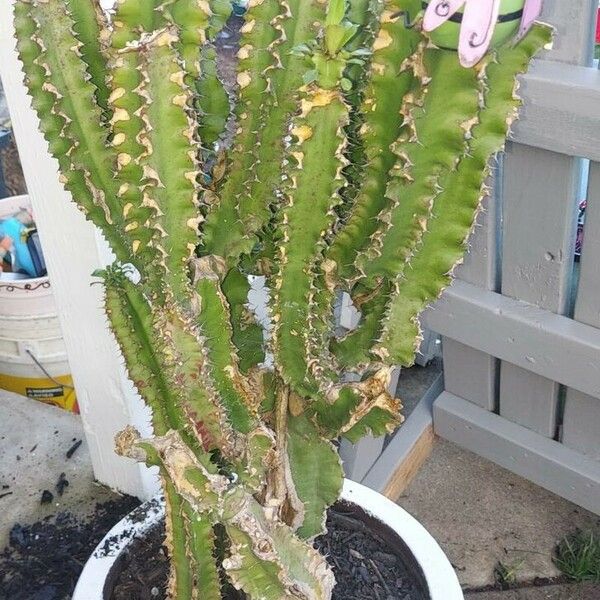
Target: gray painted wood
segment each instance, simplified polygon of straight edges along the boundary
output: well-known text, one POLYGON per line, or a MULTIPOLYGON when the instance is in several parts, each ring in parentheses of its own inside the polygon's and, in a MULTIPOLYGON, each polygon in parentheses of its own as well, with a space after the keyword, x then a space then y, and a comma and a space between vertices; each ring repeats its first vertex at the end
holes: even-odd
POLYGON ((542 20, 551 24, 557 29, 552 50, 546 54, 546 58, 557 61, 581 65, 590 65, 593 57, 593 43, 594 35, 593 30, 595 26, 598 6, 597 0, 545 0, 542 20))
POLYGON ((456 281, 424 316, 424 320, 429 328, 445 336, 514 364, 542 376, 579 390, 589 395, 600 398, 600 329, 595 328, 540 308, 534 305, 481 289, 461 281, 456 281))
POLYGON ((520 119, 514 124, 511 139, 520 143, 545 149, 571 156, 578 156, 600 162, 600 72, 594 69, 548 61, 534 61, 528 74, 522 78, 519 94, 526 101, 520 112, 520 119))
POLYGON ((435 358, 441 355, 441 350, 439 346, 439 335, 436 333, 426 329, 422 333, 423 339, 415 356, 415 364, 420 366, 425 367, 435 358))
POLYGON ((444 387, 443 376, 440 374, 387 446, 381 455, 362 480, 363 484, 377 491, 382 492, 386 489, 398 465, 402 464, 410 454, 415 445, 427 429, 432 423, 432 409, 434 401, 443 391, 444 387))
MULTIPOLYGON (((340 441, 339 451, 346 477, 352 480, 360 482, 382 453, 385 442, 385 436, 379 437, 366 436, 355 444, 351 444, 349 441, 342 438, 340 441)), ((388 389, 389 394, 395 395, 398 387, 398 383, 401 371, 400 367, 396 367, 392 372, 388 389)), ((347 374, 348 380, 360 380, 360 377, 356 374, 347 374)))
POLYGON ((339 451, 346 477, 354 481, 361 482, 364 477, 382 453, 385 439, 384 437, 375 438, 371 436, 365 436, 355 444, 351 444, 348 440, 342 439, 340 443, 339 451))
MULTIPOLYGON (((577 208, 575 199, 579 173, 579 160, 548 151, 510 143, 506 152, 504 166, 503 242, 502 267, 502 293, 537 305, 550 311, 562 314, 566 311, 569 298, 575 239, 577 208)), ((500 392, 499 409, 502 416, 545 436, 552 437, 556 435, 559 385, 555 382, 511 364, 502 364, 500 374, 500 392)))
POLYGON ((546 438, 451 394, 443 392, 434 403, 433 415, 436 432, 445 438, 579 505, 600 515, 600 462, 588 458, 558 442, 546 438))
POLYGON ((565 446, 578 451, 595 460, 600 461, 600 399, 585 394, 569 388, 566 398, 562 430, 562 442, 565 446))
MULTIPOLYGON (((498 362, 496 358, 448 338, 443 338, 443 355, 445 378, 445 389, 488 410, 495 410, 497 401, 497 378, 498 362)), ((485 199, 469 242, 469 252, 465 257, 464 263, 456 270, 456 278, 489 290, 496 290, 498 282, 498 239, 500 219, 501 178, 497 178, 494 196, 485 199)))
POLYGON ((508 144, 505 157, 503 221, 502 277, 501 289, 503 294, 529 302, 557 313, 564 313, 570 297, 570 275, 572 271, 577 213, 576 193, 579 185, 579 165, 577 160, 559 154, 516 144, 508 144))
POLYGON ((489 411, 497 411, 497 382, 498 360, 494 357, 470 347, 450 338, 446 337, 443 341, 443 357, 445 380, 445 389, 454 394, 459 395, 469 401, 489 411))
MULTIPOLYGON (((503 212, 502 293, 537 305, 550 311, 563 314, 567 307, 571 277, 576 223, 576 207, 575 196, 580 170, 580 159, 528 146, 509 144, 505 156, 503 212)), ((501 415, 540 434, 550 437, 556 436, 559 393, 559 387, 554 380, 544 378, 509 363, 501 364, 499 410, 501 415)), ((558 33, 554 48, 544 57, 549 60, 586 66, 591 64, 594 15, 597 11, 597 0, 587 0, 577 3, 549 0, 545 4, 544 18, 557 27, 558 33)), ((553 116, 558 122, 560 114, 553 116)))
MULTIPOLYGON (((578 291, 574 317, 577 321, 600 328, 600 163, 591 163, 588 190, 585 229, 586 234, 584 242, 578 291)), ((600 461, 600 400, 573 389, 567 389, 562 435, 562 440, 565 445, 578 450, 595 459, 600 461)))

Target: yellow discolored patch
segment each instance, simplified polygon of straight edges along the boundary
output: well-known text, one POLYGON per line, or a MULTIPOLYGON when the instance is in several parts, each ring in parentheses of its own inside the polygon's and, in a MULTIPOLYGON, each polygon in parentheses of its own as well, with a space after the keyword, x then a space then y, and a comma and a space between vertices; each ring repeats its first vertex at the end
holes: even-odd
POLYGON ((240 32, 243 34, 251 33, 254 28, 256 24, 256 21, 257 20, 253 19, 248 21, 241 27, 240 32))
POLYGON ((237 57, 241 60, 249 59, 250 53, 254 48, 253 46, 249 44, 244 44, 239 50, 237 54, 237 57))
POLYGON ((209 2, 205 0, 197 0, 198 5, 201 10, 207 15, 212 15, 212 11, 209 2))
POLYGON ((237 76, 237 82, 240 87, 242 89, 246 87, 251 83, 251 79, 250 74, 246 71, 242 71, 244 72, 240 72, 237 76))
POLYGON ((157 35, 154 39, 154 43, 157 47, 170 45, 178 41, 178 36, 174 33, 169 30, 164 30, 157 35))
POLYGON ((118 146, 122 144, 126 141, 126 137, 124 133, 123 134, 122 132, 115 135, 112 143, 114 147, 118 146))
POLYGON ((62 97, 58 90, 51 82, 45 81, 42 85, 42 89, 45 91, 51 92, 52 94, 58 98, 62 97))
POLYGON ((378 75, 382 77, 385 73, 385 65, 381 63, 375 62, 373 62, 371 66, 373 72, 378 75))
POLYGON ((120 87, 115 89, 111 92, 111 93, 109 97, 108 102, 112 104, 113 103, 124 96, 126 92, 124 88, 120 87))
POLYGON ((111 124, 115 124, 117 122, 122 121, 126 121, 130 120, 130 116, 126 110, 121 108, 116 108, 111 119, 111 124))
POLYGON ((137 221, 133 221, 125 226, 125 231, 128 232, 132 231, 138 228, 139 227, 139 223, 137 221))
POLYGON ((380 19, 382 24, 387 23, 392 23, 396 21, 398 17, 398 15, 397 11, 384 10, 382 14, 380 19))
POLYGON ((376 51, 384 49, 388 47, 393 43, 393 39, 388 31, 384 29, 381 29, 374 43, 373 48, 376 51))
POLYGON ((150 196, 147 192, 144 192, 142 199, 142 206, 151 208, 155 211, 158 216, 162 216, 163 212, 161 211, 159 206, 155 199, 150 196))
POLYGON ((303 168, 304 153, 299 151, 295 151, 297 152, 291 152, 291 154, 296 160, 298 164, 298 168, 301 169, 303 168))
POLYGON ((187 105, 187 101, 188 97, 187 94, 180 94, 175 96, 174 96, 172 100, 172 104, 173 104, 180 107, 184 107, 187 105))
POLYGON ((319 87, 310 97, 306 98, 301 101, 301 108, 302 112, 301 116, 304 118, 314 107, 323 107, 328 105, 336 99, 339 98, 339 92, 336 90, 326 90, 319 87))
POLYGON ((184 71, 178 71, 173 73, 169 76, 169 80, 173 83, 175 83, 181 87, 185 86, 184 85, 184 81, 185 75, 184 71))
POLYGON ((126 153, 119 153, 117 157, 117 162, 119 166, 126 166, 130 164, 132 159, 131 155, 130 155, 126 153))
POLYGON ((197 181, 198 176, 198 172, 196 171, 189 171, 184 174, 185 179, 189 181, 193 184, 195 185, 197 181))
POLYGON ((148 165, 143 165, 143 177, 148 180, 151 180, 154 184, 158 185, 162 185, 160 181, 160 178, 156 170, 148 165))

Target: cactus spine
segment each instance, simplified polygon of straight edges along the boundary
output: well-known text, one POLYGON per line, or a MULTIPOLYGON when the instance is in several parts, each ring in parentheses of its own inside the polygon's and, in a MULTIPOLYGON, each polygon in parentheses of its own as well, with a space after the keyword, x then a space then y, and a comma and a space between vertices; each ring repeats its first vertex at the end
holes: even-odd
POLYGON ((249 0, 238 56, 236 98, 232 109, 216 67, 215 38, 230 14, 226 0, 118 0, 114 14, 107 20, 95 0, 15 0, 15 22, 26 81, 51 153, 58 159, 61 179, 79 207, 111 243, 117 262, 102 272, 106 313, 134 384, 153 412, 154 438, 143 439, 130 427, 117 437, 117 452, 160 468, 167 501, 167 542, 172 564, 169 593, 176 599, 221 598, 222 576, 254 600, 329 600, 335 582, 332 571, 309 542, 324 529, 324 514, 341 490, 342 469, 332 441, 342 435, 353 441, 368 432, 379 436, 399 425, 401 404, 386 391, 392 364, 411 364, 419 335, 418 313, 449 284, 453 268, 460 260, 485 188, 489 158, 501 148, 518 106, 514 78, 550 39, 550 29, 538 24, 519 44, 500 47, 472 69, 461 68, 456 53, 431 46, 419 27, 407 28, 404 14, 418 15, 419 0, 249 0), (265 364, 263 333, 248 305, 248 273, 265 275, 270 295, 270 338, 265 347, 273 356, 273 369, 265 364), (333 301, 341 290, 348 292, 364 315, 356 331, 339 340, 334 335, 333 301), (222 144, 226 122, 234 118, 234 141, 222 144), (360 382, 342 383, 346 370, 361 371, 360 382), (228 541, 220 548, 214 530, 218 524, 228 541), (129 274, 133 266, 142 278, 135 284, 129 274))

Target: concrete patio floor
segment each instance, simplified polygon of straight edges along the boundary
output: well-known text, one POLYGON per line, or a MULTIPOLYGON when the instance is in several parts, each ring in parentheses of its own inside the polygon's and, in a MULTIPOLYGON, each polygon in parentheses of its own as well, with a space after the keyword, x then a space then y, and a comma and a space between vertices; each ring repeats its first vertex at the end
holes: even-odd
MULTIPOLYGON (((398 502, 403 507, 423 523, 448 555, 464 588, 477 589, 494 583, 494 569, 499 562, 512 569, 518 582, 532 582, 537 578, 555 578, 559 573, 552 560, 555 547, 561 539, 579 529, 600 532, 600 518, 569 502, 449 442, 438 439, 430 456, 398 502)), ((600 600, 600 593, 596 593, 590 600, 600 600)))
MULTIPOLYGON (((439 440, 433 452, 399 502, 405 508, 423 522, 444 548, 457 571, 462 584, 469 589, 485 587, 494 582, 494 566, 500 561, 507 565, 518 565, 517 576, 520 582, 555 576, 557 572, 551 559, 554 546, 560 538, 578 528, 600 530, 599 518, 449 443, 439 440)), ((0 550, 5 546, 9 530, 15 522, 30 523, 62 510, 82 516, 90 512, 96 504, 116 497, 115 493, 94 482, 81 424, 77 416, 0 390, 0 550), (62 496, 58 495, 55 487, 61 473, 70 481, 62 496), (40 501, 44 489, 54 493, 53 503, 41 505, 40 501), (84 441, 70 459, 66 459, 66 452, 79 438, 84 441)), ((508 592, 483 592, 466 595, 468 600, 600 600, 600 588, 596 586, 581 587, 569 585, 527 589, 508 592)))
POLYGON ((25 524, 35 522, 49 515, 64 511, 83 516, 92 511, 96 504, 117 497, 115 493, 94 481, 90 459, 80 417, 62 410, 0 389, 0 550, 6 546, 10 529, 17 522, 25 524), (56 487, 62 472, 69 483, 60 496, 56 487), (42 505, 41 499, 45 489, 53 495, 52 501, 42 505), (81 439, 81 444, 68 459, 66 454, 81 439))
POLYGON ((556 585, 540 587, 533 587, 507 591, 499 591, 468 593, 465 596, 465 600, 596 600, 600 599, 600 585, 587 584, 579 585, 568 584, 564 585, 556 585))

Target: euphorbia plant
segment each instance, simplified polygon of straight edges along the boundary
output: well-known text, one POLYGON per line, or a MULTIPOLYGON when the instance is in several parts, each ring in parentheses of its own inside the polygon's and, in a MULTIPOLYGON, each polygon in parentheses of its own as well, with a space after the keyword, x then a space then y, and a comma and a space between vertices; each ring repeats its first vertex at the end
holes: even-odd
POLYGON ((455 50, 434 48, 420 26, 421 0, 251 0, 242 26, 235 98, 230 98, 219 79, 214 41, 230 13, 228 0, 119 0, 109 19, 94 0, 15 0, 18 45, 33 103, 64 183, 78 205, 111 243, 116 262, 99 274, 103 280, 106 312, 133 382, 152 410, 155 437, 143 440, 132 428, 117 436, 118 452, 160 468, 167 504, 167 542, 172 563, 170 591, 175 598, 221 598, 221 574, 253 599, 328 599, 334 585, 333 574, 310 540, 323 531, 326 508, 339 497, 343 473, 332 439, 386 434, 400 424, 400 403, 387 392, 392 365, 411 364, 419 339, 418 313, 441 293, 461 257, 483 194, 490 156, 501 148, 517 107, 515 77, 550 38, 549 29, 538 24, 517 44, 493 49, 472 68, 462 68, 455 50), (247 303, 249 274, 264 275, 270 294, 270 333, 267 342, 247 303), (334 337, 334 302, 340 291, 347 291, 363 315, 356 330, 341 338, 334 337), (226 124, 233 123, 234 140, 224 143, 226 124), (360 373, 360 381, 345 384, 347 372, 360 373), (273 367, 264 362, 265 349, 272 355, 273 367))

